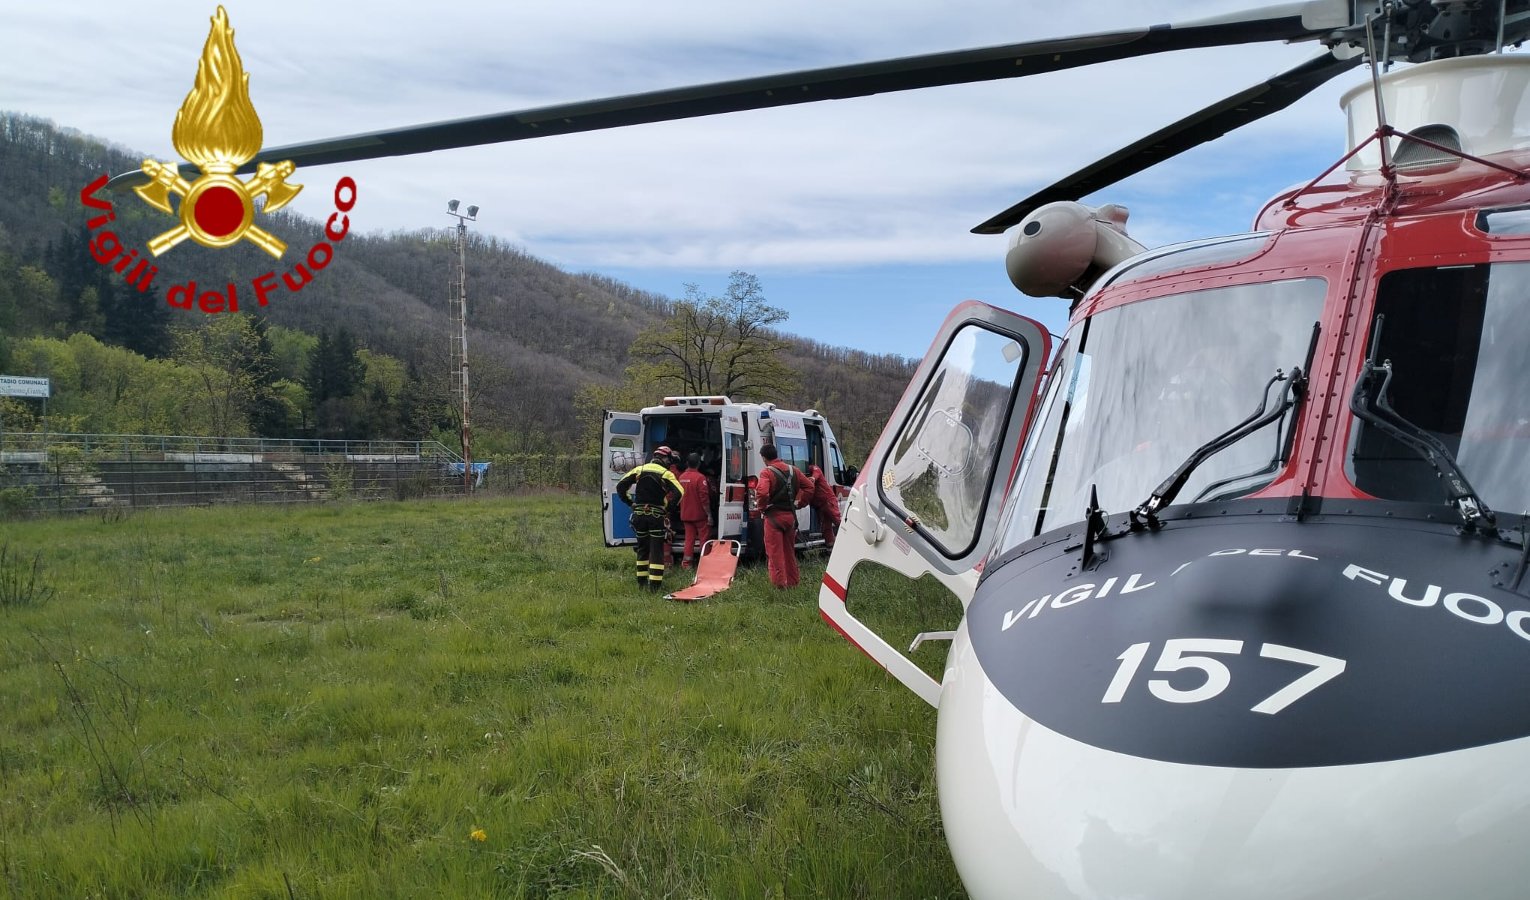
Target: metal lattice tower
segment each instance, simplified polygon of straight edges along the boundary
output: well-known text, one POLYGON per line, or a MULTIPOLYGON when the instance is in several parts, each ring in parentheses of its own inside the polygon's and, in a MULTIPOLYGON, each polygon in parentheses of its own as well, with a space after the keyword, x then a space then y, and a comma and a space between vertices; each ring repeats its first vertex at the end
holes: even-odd
MULTIPOLYGON (((449 372, 451 393, 460 411, 466 407, 464 370, 466 361, 462 337, 465 331, 465 298, 463 292, 460 267, 457 276, 448 281, 448 309, 450 325, 447 336, 447 341, 449 352, 449 372)), ((454 242, 453 250, 457 249, 456 244, 460 239, 460 235, 454 242)))
POLYGON ((465 221, 476 221, 477 206, 468 206, 466 213, 457 213, 459 201, 453 199, 448 202, 448 213, 458 219, 455 244, 457 255, 456 278, 448 283, 449 293, 448 304, 453 333, 450 342, 451 384, 460 404, 462 456, 464 461, 464 490, 470 492, 474 484, 471 445, 469 365, 467 354, 465 267, 465 256, 467 233, 465 221))

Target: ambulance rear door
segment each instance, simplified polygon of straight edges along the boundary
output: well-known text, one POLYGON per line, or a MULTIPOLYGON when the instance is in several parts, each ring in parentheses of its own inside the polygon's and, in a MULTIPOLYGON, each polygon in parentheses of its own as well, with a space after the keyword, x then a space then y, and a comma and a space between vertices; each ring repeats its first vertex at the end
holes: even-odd
POLYGON ((722 434, 721 460, 716 477, 718 493, 718 507, 715 511, 715 536, 721 539, 743 540, 744 525, 747 520, 747 478, 749 454, 742 411, 736 406, 728 405, 721 412, 722 434))
MULTIPOLYGON (((833 467, 831 466, 829 449, 834 447, 832 432, 822 418, 804 414, 804 421, 807 438, 809 463, 819 469, 830 482, 829 490, 833 490, 833 467)), ((815 505, 810 505, 805 511, 810 513, 810 523, 807 528, 809 535, 816 534, 822 535, 826 524, 815 505)), ((821 539, 810 539, 809 543, 815 545, 821 543, 821 539)))
POLYGON ((631 507, 616 494, 616 486, 626 473, 644 461, 643 424, 640 414, 605 410, 602 441, 603 466, 601 488, 604 540, 606 546, 611 547, 636 544, 636 536, 630 524, 631 507))

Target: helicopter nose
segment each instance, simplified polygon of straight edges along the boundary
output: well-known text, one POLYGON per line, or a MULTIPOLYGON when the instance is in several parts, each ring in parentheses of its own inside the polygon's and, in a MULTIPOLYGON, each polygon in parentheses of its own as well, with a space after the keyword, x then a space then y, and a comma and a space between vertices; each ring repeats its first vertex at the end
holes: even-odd
MULTIPOLYGON (((1530 701, 1515 687, 1530 679, 1530 599, 1496 584, 1492 573, 1514 566, 1519 550, 1492 541, 1467 544, 1452 526, 1425 524, 1383 528, 1364 516, 1292 523, 1270 515, 1220 515, 1209 505, 1184 509, 1160 531, 1125 534, 1108 541, 1091 567, 1068 536, 1040 539, 988 567, 951 649, 939 703, 937 774, 947 835, 960 872, 973 896, 1065 897, 1522 897, 1530 861, 1484 862, 1513 852, 1504 836, 1530 826, 1530 701)), ((1247 510, 1268 501, 1243 501, 1220 512, 1247 510)))
POLYGON ((973 898, 1141 898, 1145 900, 1197 900, 1385 897, 1394 900, 1437 900, 1442 897, 1520 898, 1529 873, 1515 838, 1530 822, 1530 787, 1522 771, 1530 741, 1515 741, 1448 754, 1368 765, 1279 769, 1191 766, 1135 757, 1094 747, 1047 728, 1015 709, 987 681, 962 632, 948 662, 937 727, 937 776, 945 836, 966 889, 973 898))

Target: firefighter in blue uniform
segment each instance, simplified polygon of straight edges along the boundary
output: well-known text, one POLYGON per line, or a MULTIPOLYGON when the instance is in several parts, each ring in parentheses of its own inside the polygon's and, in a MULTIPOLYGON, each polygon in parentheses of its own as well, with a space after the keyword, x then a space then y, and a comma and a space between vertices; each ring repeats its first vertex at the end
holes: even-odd
POLYGON ((678 456, 668 446, 661 446, 652 453, 651 461, 631 469, 616 485, 616 494, 633 509, 630 522, 637 539, 636 577, 640 588, 661 591, 665 572, 666 524, 671 514, 676 511, 684 489, 669 467, 678 461, 678 456))

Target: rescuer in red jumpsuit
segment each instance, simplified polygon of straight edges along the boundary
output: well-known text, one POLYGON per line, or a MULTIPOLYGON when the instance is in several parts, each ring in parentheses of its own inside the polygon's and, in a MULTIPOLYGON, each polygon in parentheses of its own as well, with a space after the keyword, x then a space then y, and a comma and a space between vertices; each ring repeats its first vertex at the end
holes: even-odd
POLYGON ((797 469, 778 458, 778 451, 773 444, 764 444, 758 453, 766 463, 757 479, 753 517, 761 522, 770 580, 776 588, 795 587, 799 582, 799 572, 795 552, 795 542, 797 530, 796 509, 806 504, 813 487, 797 469))
POLYGON ((685 471, 678 477, 684 491, 680 505, 680 516, 684 529, 681 568, 691 568, 694 564, 693 545, 698 552, 709 537, 710 525, 709 501, 712 495, 709 480, 699 469, 700 455, 692 452, 687 458, 685 471))
POLYGON ((841 520, 841 514, 837 494, 820 467, 812 464, 808 470, 813 482, 813 492, 809 504, 817 511, 826 549, 833 549, 841 520))

